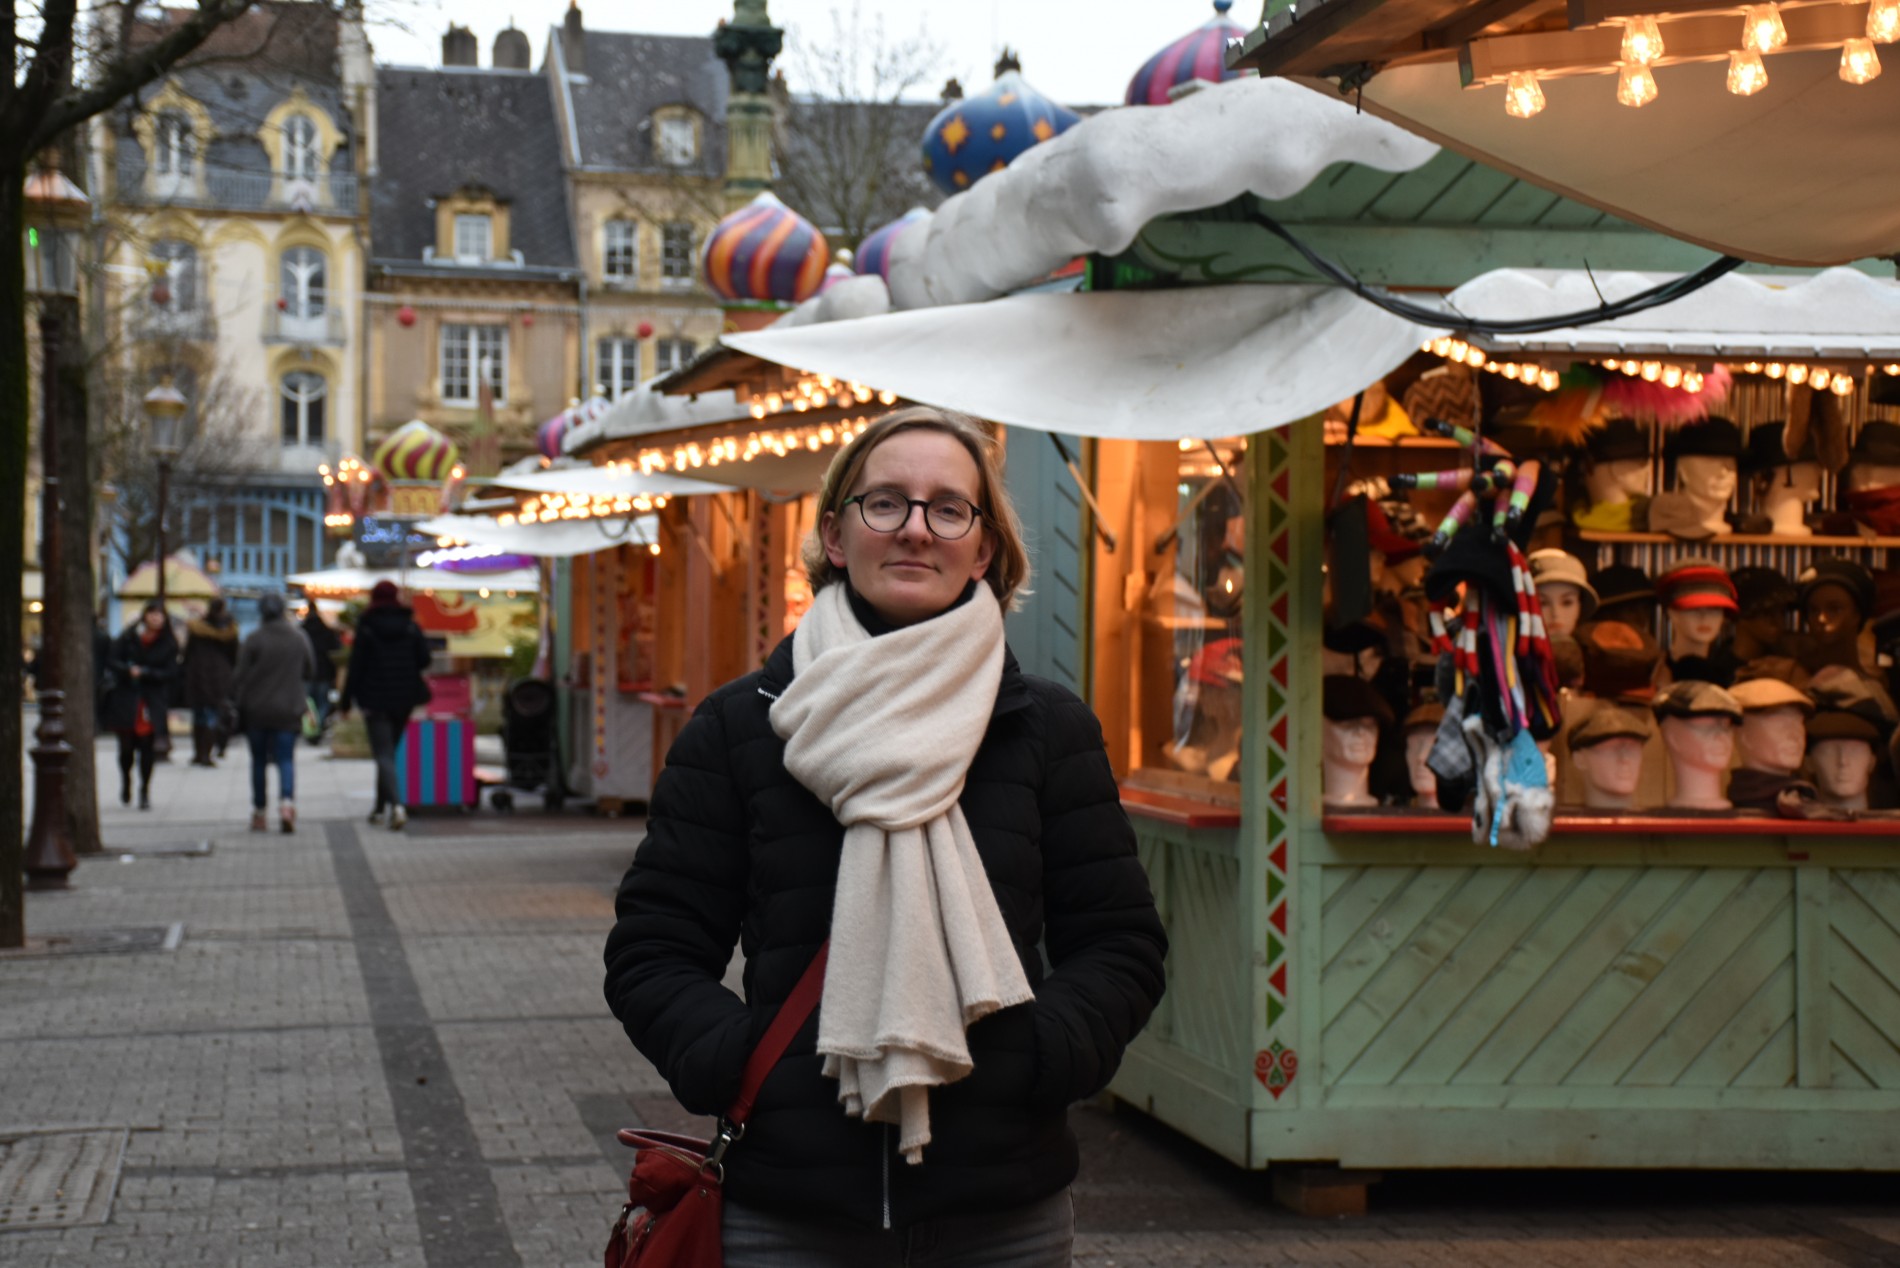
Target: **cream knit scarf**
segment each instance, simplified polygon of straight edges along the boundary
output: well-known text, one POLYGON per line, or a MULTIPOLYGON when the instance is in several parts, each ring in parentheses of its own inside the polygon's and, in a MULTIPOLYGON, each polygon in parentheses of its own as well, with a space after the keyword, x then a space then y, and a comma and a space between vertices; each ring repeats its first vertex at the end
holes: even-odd
POLYGON ((794 643, 795 679, 769 711, 773 728, 786 742, 785 767, 845 824, 817 1046, 848 1115, 899 1125, 899 1148, 913 1165, 930 1139, 928 1089, 966 1077, 973 1067, 964 1032, 970 1022, 1033 998, 958 800, 993 711, 1004 657, 1003 614, 991 589, 979 583, 971 600, 935 618, 872 638, 853 613, 843 583, 821 589, 797 630, 794 643))

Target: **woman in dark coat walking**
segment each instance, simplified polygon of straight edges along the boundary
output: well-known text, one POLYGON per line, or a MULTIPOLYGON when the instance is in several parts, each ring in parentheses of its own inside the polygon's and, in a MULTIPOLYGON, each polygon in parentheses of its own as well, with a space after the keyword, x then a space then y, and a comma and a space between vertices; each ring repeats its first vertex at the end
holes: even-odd
POLYGON ((113 682, 104 707, 104 725, 119 736, 120 804, 130 804, 132 797, 132 770, 136 760, 139 776, 139 809, 150 809, 150 783, 155 760, 156 737, 167 724, 167 708, 170 685, 178 672, 179 648, 164 607, 154 599, 146 604, 139 619, 114 640, 108 666, 113 682))
POLYGON ((359 619, 338 707, 339 715, 347 715, 353 705, 361 705, 376 765, 375 803, 369 821, 398 830, 406 823, 406 810, 398 796, 394 755, 411 713, 431 697, 423 673, 432 658, 427 641, 408 608, 400 603, 396 584, 385 579, 372 588, 369 606, 359 619))
POLYGON ((225 707, 231 701, 238 648, 238 629, 222 598, 212 598, 203 617, 187 621, 187 639, 182 658, 185 705, 191 710, 193 727, 193 766, 214 766, 213 750, 219 747, 225 707))
POLYGON ((1052 1268, 1070 1263, 1077 1151, 1065 1108, 1103 1089, 1161 997, 1166 941, 1094 715, 1068 690, 1020 671, 1004 642, 1003 615, 1028 577, 1028 564, 993 442, 969 419, 920 406, 880 418, 834 460, 820 495, 818 533, 805 549, 814 606, 763 667, 708 696, 678 737, 651 799, 648 833, 621 885, 606 954, 606 999, 689 1112, 722 1115, 734 1101, 750 1051, 823 947, 823 1001, 764 1080, 742 1137, 726 1151, 722 1240, 727 1268, 788 1264, 867 1265, 905 1262, 928 1245, 931 1264, 1052 1268), (720 981, 736 943, 745 957, 743 1000, 720 981))

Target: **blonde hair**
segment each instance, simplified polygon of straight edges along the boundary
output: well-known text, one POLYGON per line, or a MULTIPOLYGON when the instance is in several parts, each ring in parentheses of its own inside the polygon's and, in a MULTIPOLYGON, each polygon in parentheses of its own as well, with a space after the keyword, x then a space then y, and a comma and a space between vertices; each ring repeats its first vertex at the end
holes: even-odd
POLYGON ((879 417, 832 459, 819 493, 815 528, 803 546, 802 557, 813 592, 844 578, 844 570, 830 564, 822 535, 825 515, 838 514, 872 452, 879 444, 902 432, 916 430, 938 431, 955 439, 970 453, 979 471, 978 495, 981 531, 991 536, 996 548, 984 579, 1007 611, 1015 609, 1029 579, 1030 567, 1020 523, 1003 478, 1000 447, 978 422, 964 414, 922 405, 898 409, 879 417))

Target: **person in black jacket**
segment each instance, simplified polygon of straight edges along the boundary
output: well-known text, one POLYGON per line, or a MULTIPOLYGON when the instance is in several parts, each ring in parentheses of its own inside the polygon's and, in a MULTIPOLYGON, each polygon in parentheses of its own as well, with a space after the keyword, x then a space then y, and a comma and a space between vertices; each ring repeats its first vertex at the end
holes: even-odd
POLYGON ((193 730, 193 766, 215 766, 212 756, 222 733, 224 711, 232 698, 238 647, 238 629, 222 598, 212 598, 203 618, 187 621, 187 639, 182 658, 185 705, 191 710, 193 730))
POLYGON ((400 603, 396 585, 383 579, 372 588, 369 606, 359 619, 337 711, 344 715, 360 703, 376 764, 375 804, 369 822, 400 830, 406 822, 406 810, 398 796, 394 755, 412 711, 428 700, 431 693, 422 675, 432 656, 426 639, 408 608, 400 603))
POLYGON ((138 621, 126 628, 113 642, 108 666, 113 682, 103 709, 103 724, 119 736, 120 804, 130 804, 132 797, 132 770, 136 760, 139 776, 139 809, 150 809, 150 787, 157 735, 167 725, 169 689, 179 667, 179 647, 163 605, 154 599, 146 604, 138 621))
POLYGON ((342 648, 342 639, 324 617, 315 599, 310 599, 302 623, 302 629, 312 648, 315 659, 315 673, 307 688, 309 697, 314 706, 318 723, 318 734, 309 740, 312 745, 322 744, 322 733, 328 722, 338 675, 335 653, 342 648))
POLYGON ((748 1055, 821 946, 829 947, 822 1002, 765 1080, 741 1139, 726 1152, 725 1264, 900 1262, 927 1243, 937 1264, 1068 1264, 1074 1231, 1068 1188, 1080 1163, 1065 1108, 1103 1089, 1163 994, 1166 940, 1094 715, 1061 686, 1021 672, 1003 642, 1001 615, 1027 579, 1028 564, 993 442, 969 419, 919 406, 881 417, 833 461, 820 497, 819 531, 804 551, 815 603, 763 667, 709 695, 677 738, 651 798, 648 830, 621 885, 605 954, 607 1003, 689 1112, 722 1115, 735 1098, 748 1055), (744 953, 744 999, 720 982, 736 942, 744 953))

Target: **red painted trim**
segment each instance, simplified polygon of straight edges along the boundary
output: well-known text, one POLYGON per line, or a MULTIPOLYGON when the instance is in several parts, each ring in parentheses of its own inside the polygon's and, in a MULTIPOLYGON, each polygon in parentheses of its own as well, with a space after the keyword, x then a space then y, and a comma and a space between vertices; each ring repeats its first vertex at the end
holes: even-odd
POLYGON ((1127 813, 1191 828, 1238 828, 1242 822, 1239 809, 1123 785, 1120 790, 1123 806, 1127 813))
MULTIPOLYGON (((1837 822, 1687 814, 1633 813, 1596 815, 1559 815, 1554 822, 1552 836, 1620 836, 1634 834, 1657 834, 1674 836, 1900 838, 1900 818, 1837 822)), ((1322 817, 1322 830, 1330 834, 1361 836, 1470 835, 1467 816, 1404 811, 1391 813, 1329 814, 1322 817)))

